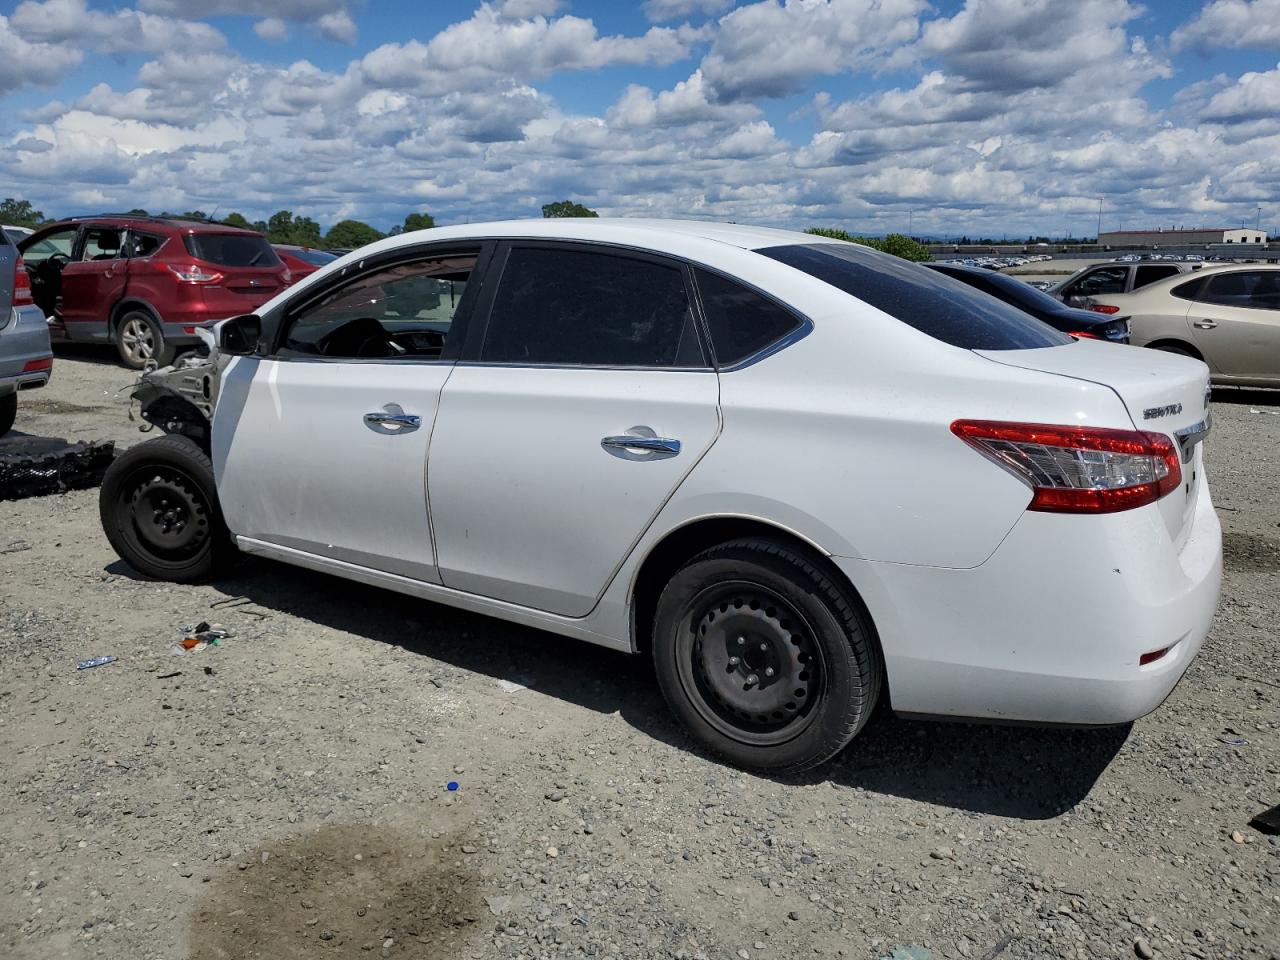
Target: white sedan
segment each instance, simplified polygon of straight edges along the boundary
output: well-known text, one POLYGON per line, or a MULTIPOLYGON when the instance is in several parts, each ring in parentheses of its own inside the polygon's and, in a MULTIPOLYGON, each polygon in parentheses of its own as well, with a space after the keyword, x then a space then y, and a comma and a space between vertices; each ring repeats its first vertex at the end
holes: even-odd
POLYGON ((831 758, 857 734, 882 698, 897 712, 1072 724, 1122 724, 1157 708, 1186 670, 1210 628, 1221 577, 1221 534, 1204 475, 1200 442, 1208 430, 1206 366, 1193 359, 1069 337, 953 279, 865 247, 798 233, 712 223, 581 219, 465 225, 390 237, 327 266, 250 315, 221 325, 216 359, 154 374, 143 387, 144 415, 174 434, 133 447, 118 459, 101 490, 103 527, 119 555, 146 574, 179 582, 209 577, 242 551, 652 657, 665 698, 696 739, 730 761, 756 770, 797 771, 831 758))

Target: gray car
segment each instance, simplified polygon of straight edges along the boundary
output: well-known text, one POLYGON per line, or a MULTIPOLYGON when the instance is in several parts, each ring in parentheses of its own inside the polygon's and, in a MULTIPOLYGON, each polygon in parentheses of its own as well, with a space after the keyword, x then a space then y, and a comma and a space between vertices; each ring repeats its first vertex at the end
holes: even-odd
POLYGON ((16 417, 18 392, 44 386, 51 376, 53 359, 47 322, 43 312, 33 303, 27 272, 21 268, 17 249, 4 232, 0 230, 0 437, 11 429, 16 417))
POLYGON ((1100 295, 1126 294, 1160 280, 1199 269, 1204 264, 1180 261, 1162 262, 1127 262, 1122 259, 1084 268, 1047 290, 1050 295, 1073 307, 1087 307, 1091 299, 1100 295))

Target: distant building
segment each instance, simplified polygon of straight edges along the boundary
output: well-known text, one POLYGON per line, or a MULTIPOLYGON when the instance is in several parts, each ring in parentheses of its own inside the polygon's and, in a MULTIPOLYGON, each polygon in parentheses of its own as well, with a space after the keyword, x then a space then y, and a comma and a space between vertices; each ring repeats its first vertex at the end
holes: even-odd
POLYGON ((1258 229, 1234 228, 1197 228, 1193 229, 1166 229, 1102 232, 1098 239, 1099 244, 1111 246, 1165 246, 1230 243, 1260 244, 1268 242, 1266 233, 1258 229))

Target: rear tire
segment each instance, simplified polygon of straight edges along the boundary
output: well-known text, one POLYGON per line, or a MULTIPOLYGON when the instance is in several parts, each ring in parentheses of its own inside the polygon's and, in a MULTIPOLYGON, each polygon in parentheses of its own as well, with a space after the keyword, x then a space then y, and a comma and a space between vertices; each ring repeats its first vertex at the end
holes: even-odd
POLYGON ((166 436, 144 442, 125 451, 109 468, 102 483, 99 501, 101 521, 107 538, 118 555, 138 571, 157 580, 186 583, 206 580, 227 567, 237 554, 219 507, 211 461, 193 441, 181 436, 166 436))
POLYGON ((148 362, 154 360, 158 366, 165 366, 172 362, 174 351, 165 338, 160 324, 149 312, 139 309, 132 309, 123 314, 116 323, 113 338, 118 352, 124 365, 135 370, 144 370, 148 362))
POLYGON ((17 406, 17 393, 16 392, 0 397, 0 437, 6 435, 12 428, 16 418, 17 406))
POLYGON ((878 699, 883 673, 873 629, 859 601, 808 556, 784 544, 753 538, 723 544, 696 555, 673 576, 657 602, 652 650, 659 684, 673 712, 699 742, 737 766, 777 774, 798 772, 815 766, 838 754, 866 724, 878 699))

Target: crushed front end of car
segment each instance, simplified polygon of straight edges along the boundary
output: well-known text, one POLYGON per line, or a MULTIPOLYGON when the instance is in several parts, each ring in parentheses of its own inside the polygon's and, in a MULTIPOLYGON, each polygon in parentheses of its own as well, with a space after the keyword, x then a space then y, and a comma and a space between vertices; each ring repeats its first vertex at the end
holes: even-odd
MULTIPOLYGON (((219 353, 211 335, 203 330, 198 330, 202 344, 196 351, 184 355, 170 365, 159 368, 152 366, 142 373, 132 391, 130 400, 138 402, 140 418, 145 422, 140 428, 144 433, 157 427, 167 434, 187 436, 209 453, 213 411, 217 400, 220 376, 230 358, 219 353)), ((135 419, 131 406, 130 419, 135 419)))

